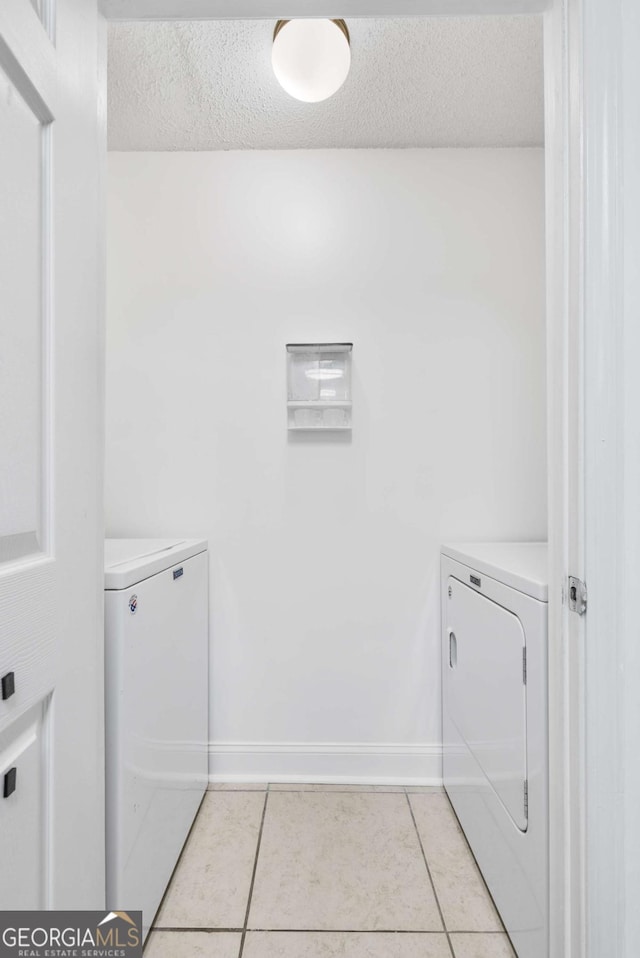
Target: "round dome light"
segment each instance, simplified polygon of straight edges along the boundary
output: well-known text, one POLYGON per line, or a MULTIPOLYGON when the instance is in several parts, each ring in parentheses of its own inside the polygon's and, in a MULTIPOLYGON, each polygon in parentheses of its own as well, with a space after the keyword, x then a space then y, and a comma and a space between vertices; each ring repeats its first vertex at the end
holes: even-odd
POLYGON ((275 75, 285 91, 298 100, 311 103, 323 101, 337 92, 343 84, 348 74, 351 60, 349 32, 344 20, 316 19, 279 20, 275 27, 272 54, 272 63, 275 75))

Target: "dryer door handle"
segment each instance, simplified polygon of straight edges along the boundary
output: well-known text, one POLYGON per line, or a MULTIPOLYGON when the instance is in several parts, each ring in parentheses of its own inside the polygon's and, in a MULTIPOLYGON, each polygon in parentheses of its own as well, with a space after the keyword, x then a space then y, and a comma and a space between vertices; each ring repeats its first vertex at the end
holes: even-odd
POLYGON ((457 668, 457 639, 455 634, 452 630, 449 633, 449 665, 451 669, 457 668))

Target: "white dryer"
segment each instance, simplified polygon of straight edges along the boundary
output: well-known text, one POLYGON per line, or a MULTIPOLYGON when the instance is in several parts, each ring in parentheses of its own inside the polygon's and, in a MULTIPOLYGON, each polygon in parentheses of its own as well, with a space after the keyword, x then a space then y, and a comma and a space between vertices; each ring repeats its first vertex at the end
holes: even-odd
POLYGON ((548 958, 549 883, 548 878, 547 563, 546 543, 486 543, 446 545, 442 549, 443 776, 445 787, 519 958, 548 958))
POLYGON ((148 932, 207 787, 208 769, 208 543, 203 540, 111 540, 105 543, 105 656, 106 716, 107 907, 111 910, 142 910, 144 936, 148 932))

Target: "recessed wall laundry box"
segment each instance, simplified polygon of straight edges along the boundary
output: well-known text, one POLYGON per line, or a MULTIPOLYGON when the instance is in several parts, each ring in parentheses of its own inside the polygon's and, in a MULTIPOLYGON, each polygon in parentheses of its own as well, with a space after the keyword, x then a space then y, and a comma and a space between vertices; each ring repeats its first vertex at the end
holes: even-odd
POLYGON ((351 429, 352 400, 351 395, 351 343, 287 344, 288 372, 288 430, 334 430, 351 429))

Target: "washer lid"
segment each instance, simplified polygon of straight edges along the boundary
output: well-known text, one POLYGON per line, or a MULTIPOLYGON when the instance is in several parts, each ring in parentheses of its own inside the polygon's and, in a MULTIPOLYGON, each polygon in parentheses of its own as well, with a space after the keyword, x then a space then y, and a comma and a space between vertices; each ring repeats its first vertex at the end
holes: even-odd
POLYGON ((206 550, 208 545, 207 540, 201 539, 105 539, 105 589, 110 590, 124 589, 171 567, 206 550))
POLYGON ((547 542, 493 542, 489 543, 456 543, 442 545, 442 554, 460 562, 467 566, 535 599, 546 602, 548 598, 547 542))

